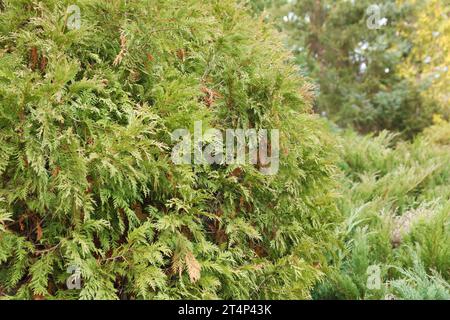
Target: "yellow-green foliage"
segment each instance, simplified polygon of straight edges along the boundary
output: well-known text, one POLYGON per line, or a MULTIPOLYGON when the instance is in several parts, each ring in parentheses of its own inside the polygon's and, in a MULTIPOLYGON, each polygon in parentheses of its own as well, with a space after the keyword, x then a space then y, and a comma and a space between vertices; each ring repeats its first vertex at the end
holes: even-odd
POLYGON ((324 253, 333 243, 336 214, 333 192, 334 143, 324 126, 311 112, 308 86, 284 49, 272 27, 250 17, 245 7, 232 0, 99 0, 59 1, 5 0, 0 15, 0 265, 0 295, 12 298, 152 299, 157 298, 308 298, 312 287, 321 276, 326 263, 324 253), (195 120, 203 120, 205 128, 280 128, 281 164, 277 176, 263 176, 254 165, 175 166, 170 159, 172 144, 170 133, 177 128, 192 128, 195 120), (83 287, 79 290, 68 290, 65 283, 70 265, 80 268, 83 287), (81 9, 81 29, 67 28, 67 7, 74 3, 81 9))
POLYGON ((424 88, 422 93, 430 103, 434 101, 439 104, 441 113, 448 117, 450 116, 450 95, 449 91, 450 85, 450 6, 447 0, 398 0, 399 3, 408 4, 414 7, 414 12, 413 17, 404 22, 401 29, 403 34, 411 40, 412 44, 412 50, 404 64, 400 65, 400 72, 407 76, 411 80, 424 88))

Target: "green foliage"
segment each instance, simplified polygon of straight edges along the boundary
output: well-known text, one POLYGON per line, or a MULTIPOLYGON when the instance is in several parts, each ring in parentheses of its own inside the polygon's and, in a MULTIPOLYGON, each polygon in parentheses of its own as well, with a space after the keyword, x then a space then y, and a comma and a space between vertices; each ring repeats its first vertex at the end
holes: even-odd
POLYGON ((405 299, 448 299, 450 292, 449 282, 450 278, 450 188, 450 145, 447 140, 448 123, 442 122, 430 128, 412 142, 394 142, 395 136, 384 132, 375 137, 366 136, 362 137, 352 132, 342 132, 341 167, 344 171, 341 177, 342 195, 338 205, 341 212, 346 217, 344 223, 338 228, 342 245, 334 248, 330 270, 325 281, 316 287, 314 293, 314 298, 363 299, 380 299, 384 298, 405 299), (379 289, 368 287, 368 266, 380 266, 381 285, 379 289))
POLYGON ((335 168, 334 141, 323 123, 311 114, 310 87, 278 39, 279 35, 271 26, 251 17, 246 7, 231 0, 186 1, 181 5, 178 0, 132 1, 75 0, 81 11, 81 28, 72 30, 67 27, 67 9, 74 1, 5 0, 0 17, 0 195, 3 200, 0 206, 0 295, 7 298, 48 299, 115 299, 310 298, 310 290, 322 276, 326 263, 325 253, 334 243, 334 230, 338 215, 334 203, 335 168), (197 165, 176 166, 169 160, 173 144, 169 134, 176 128, 192 128, 195 120, 203 120, 206 128, 279 128, 282 153, 277 176, 263 176, 255 166, 197 165), (67 290, 67 267, 76 266, 81 270, 82 286, 80 290, 67 290))
POLYGON ((414 261, 414 265, 413 269, 400 269, 400 272, 403 278, 395 280, 390 283, 394 298, 412 300, 450 300, 450 285, 439 273, 432 271, 431 275, 426 272, 426 270, 417 257, 414 261))
POLYGON ((411 76, 424 68, 428 72, 446 66, 446 6, 435 6, 433 24, 422 27, 427 15, 419 12, 422 1, 381 1, 381 14, 389 21, 382 29, 372 30, 366 26, 370 1, 287 1, 186 0, 181 6, 179 0, 40 0, 4 0, 0 10, 0 299, 373 299, 448 299, 450 294, 450 124, 445 120, 446 76, 429 86, 411 76), (261 174, 259 164, 175 165, 170 158, 175 143, 171 138, 172 130, 187 128, 190 132, 199 119, 204 128, 280 129, 280 169, 274 177, 261 174), (435 28, 442 30, 432 64, 424 66, 420 39, 430 40, 429 32, 435 28), (69 4, 80 7, 81 29, 68 28, 69 4), (81 271, 81 289, 69 289, 65 283, 74 267, 81 271), (369 267, 380 267, 381 287, 369 288, 369 267), (343 127, 352 126, 360 132, 377 132, 362 136, 351 130, 343 130, 314 114, 315 109, 343 127), (428 126, 433 118, 435 124, 408 142, 402 141, 428 126), (271 16, 280 19, 276 24, 268 23, 271 16), (283 37, 275 28, 284 30, 289 37, 283 37), (283 47, 282 38, 294 54, 283 47), (416 29, 421 37, 411 39, 416 29))
MULTIPOLYGON (((448 79, 447 39, 448 35, 446 6, 443 0, 430 1, 414 0, 386 0, 375 2, 367 0, 351 1, 312 0, 282 1, 271 1, 265 6, 279 27, 288 34, 287 44, 296 56, 297 62, 308 76, 316 83, 319 94, 315 106, 317 112, 322 113, 342 127, 352 127, 363 133, 378 132, 386 129, 402 133, 406 137, 410 138, 432 123, 432 117, 435 112, 446 115, 448 79), (378 28, 369 28, 368 24, 374 25, 376 21, 385 22, 378 28), (428 65, 422 61, 431 58, 433 62, 428 65), (376 5, 379 12, 372 8, 376 5), (436 99, 429 98, 434 95, 436 99)), ((259 8, 264 5, 264 1, 254 0, 255 6, 259 8)))

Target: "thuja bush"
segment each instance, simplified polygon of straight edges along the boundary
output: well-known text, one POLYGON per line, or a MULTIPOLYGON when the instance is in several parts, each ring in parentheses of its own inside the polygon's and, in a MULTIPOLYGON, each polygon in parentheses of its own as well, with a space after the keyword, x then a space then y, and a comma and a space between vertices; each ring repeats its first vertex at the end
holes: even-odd
POLYGON ((62 299, 309 298, 311 288, 321 278, 326 265, 325 249, 332 244, 334 223, 338 218, 334 205, 334 143, 324 126, 311 113, 311 87, 301 76, 279 41, 279 35, 261 19, 252 19, 244 6, 232 0, 151 0, 104 0, 56 1, 2 0, 0 24, 0 295, 4 298, 41 299, 62 299), (205 128, 253 128, 280 129, 280 168, 276 175, 263 175, 259 164, 174 165, 170 158, 174 144, 169 133, 178 128, 191 128, 199 119, 205 128), (81 274, 81 287, 69 290, 65 281, 75 267, 81 274), (79 29, 77 11, 66 10, 71 4, 79 8, 79 29))

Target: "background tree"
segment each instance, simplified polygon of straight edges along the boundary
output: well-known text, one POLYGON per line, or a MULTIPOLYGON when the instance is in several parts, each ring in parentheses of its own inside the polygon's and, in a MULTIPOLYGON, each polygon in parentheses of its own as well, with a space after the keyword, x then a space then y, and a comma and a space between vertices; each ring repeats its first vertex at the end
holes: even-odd
POLYGON ((411 39, 411 51, 406 60, 399 68, 400 72, 412 81, 418 86, 422 88, 421 93, 428 103, 432 104, 434 103, 439 106, 439 114, 448 119, 450 115, 450 18, 450 6, 448 2, 437 0, 431 0, 427 1, 398 1, 401 3, 407 2, 414 6, 414 15, 405 20, 399 27, 404 37, 411 39))
MULTIPOLYGON (((280 27, 290 35, 287 42, 297 57, 297 61, 303 69, 317 84, 318 96, 315 108, 317 112, 326 114, 329 118, 342 126, 351 125, 361 132, 378 131, 384 129, 399 131, 410 137, 431 123, 433 113, 438 112, 439 108, 435 101, 424 100, 422 94, 424 84, 416 82, 411 75, 413 68, 407 75, 402 66, 413 55, 417 55, 414 50, 426 50, 419 42, 410 29, 410 33, 401 32, 407 20, 425 26, 425 21, 419 22, 415 15, 421 11, 421 7, 409 1, 398 2, 394 0, 380 1, 376 5, 370 0, 358 1, 299 0, 273 3, 270 11, 280 27)), ((432 19, 443 30, 447 28, 438 19, 432 19)), ((441 60, 449 57, 442 48, 441 60)), ((436 87, 441 93, 446 91, 436 87)), ((445 36, 440 37, 445 43, 445 36)), ((431 7, 427 2, 426 7, 431 7)))

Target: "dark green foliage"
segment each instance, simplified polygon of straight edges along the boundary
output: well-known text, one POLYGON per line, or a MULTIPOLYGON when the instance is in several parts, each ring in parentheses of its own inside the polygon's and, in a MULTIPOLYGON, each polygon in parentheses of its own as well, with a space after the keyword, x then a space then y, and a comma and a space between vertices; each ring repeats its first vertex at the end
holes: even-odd
MULTIPOLYGON (((403 27, 413 25, 418 4, 411 1, 384 0, 376 2, 365 0, 353 1, 309 0, 287 1, 271 1, 267 8, 275 7, 270 11, 281 29, 285 30, 289 36, 287 43, 296 56, 297 62, 317 85, 318 96, 314 107, 318 113, 322 113, 342 127, 352 127, 363 134, 386 129, 402 133, 406 137, 410 138, 432 123, 432 115, 440 109, 434 101, 424 100, 421 94, 426 88, 426 84, 417 82, 410 76, 406 76, 402 67, 410 56, 414 39, 402 32, 403 27), (368 28, 368 23, 373 25, 376 20, 380 21, 386 19, 383 25, 377 29, 368 28), (369 7, 377 5, 379 9, 377 16, 369 7)), ((254 0, 255 6, 260 7, 264 5, 264 1, 254 0)))

